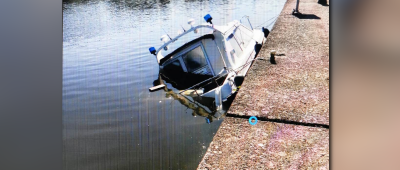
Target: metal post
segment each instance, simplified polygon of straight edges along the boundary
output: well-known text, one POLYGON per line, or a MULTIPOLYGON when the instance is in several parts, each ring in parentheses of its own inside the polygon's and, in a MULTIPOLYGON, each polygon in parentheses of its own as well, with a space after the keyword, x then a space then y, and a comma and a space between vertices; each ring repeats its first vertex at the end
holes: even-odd
POLYGON ((252 26, 250 21, 249 20, 249 16, 246 17, 252 30, 254 30, 252 26))
POLYGON ((299 0, 297 0, 296 6, 295 10, 294 8, 292 13, 293 15, 298 14, 300 13, 298 7, 299 9, 299 0))

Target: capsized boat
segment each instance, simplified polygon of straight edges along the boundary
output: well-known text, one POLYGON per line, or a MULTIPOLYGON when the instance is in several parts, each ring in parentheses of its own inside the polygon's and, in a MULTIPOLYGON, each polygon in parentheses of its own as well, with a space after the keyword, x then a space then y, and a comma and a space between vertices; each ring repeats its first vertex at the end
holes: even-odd
POLYGON ((207 23, 205 23, 195 26, 193 18, 187 22, 192 27, 186 31, 182 26, 183 32, 173 38, 168 35, 164 35, 160 38, 163 44, 157 51, 154 47, 149 48, 150 53, 155 55, 160 68, 160 75, 166 80, 171 83, 174 88, 177 89, 179 94, 187 96, 197 96, 201 98, 208 98, 213 99, 213 103, 216 111, 222 111, 222 104, 240 88, 246 74, 266 39, 269 33, 268 29, 262 28, 261 30, 253 29, 248 17, 246 16, 249 26, 245 25, 240 21, 236 20, 221 26, 213 24, 211 15, 207 14, 204 18, 207 23), (178 42, 180 40, 185 42, 174 49, 170 49, 171 44, 178 42), (193 37, 194 33, 197 36, 193 37))

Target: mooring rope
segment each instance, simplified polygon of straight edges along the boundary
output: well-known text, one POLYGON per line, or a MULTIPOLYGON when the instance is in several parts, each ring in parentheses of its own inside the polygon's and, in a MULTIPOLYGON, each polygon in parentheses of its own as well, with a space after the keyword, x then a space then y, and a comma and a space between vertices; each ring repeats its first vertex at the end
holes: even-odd
POLYGON ((276 23, 274 22, 278 19, 279 15, 280 14, 276 15, 275 17, 271 18, 265 22, 255 27, 256 28, 258 28, 264 24, 270 21, 274 21, 272 22, 268 25, 264 27, 268 27, 274 23, 276 23), (273 19, 275 20, 272 20, 273 19))

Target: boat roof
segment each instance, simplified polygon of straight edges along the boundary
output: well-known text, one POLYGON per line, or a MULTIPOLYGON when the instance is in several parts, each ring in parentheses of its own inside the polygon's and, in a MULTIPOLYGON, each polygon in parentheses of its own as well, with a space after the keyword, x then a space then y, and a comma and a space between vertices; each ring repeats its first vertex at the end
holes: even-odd
POLYGON ((198 42, 199 41, 201 41, 203 39, 213 39, 214 41, 214 37, 215 38, 213 34, 208 34, 204 35, 193 40, 187 43, 186 43, 175 50, 167 55, 165 57, 161 58, 159 63, 160 65, 162 64, 169 59, 175 54, 189 46, 198 42))
POLYGON ((214 37, 210 37, 210 33, 204 35, 191 41, 186 43, 180 47, 170 53, 164 57, 160 52, 161 52, 164 47, 166 47, 188 33, 200 28, 209 28, 213 30, 214 32, 217 31, 221 33, 221 34, 225 34, 231 30, 236 26, 240 25, 240 21, 235 20, 231 22, 230 22, 226 25, 222 26, 214 25, 208 23, 204 23, 197 26, 193 27, 190 29, 179 35, 165 43, 160 47, 158 49, 156 52, 157 60, 160 65, 164 62, 174 54, 179 51, 185 47, 198 41, 205 38, 213 38, 214 40, 214 37))

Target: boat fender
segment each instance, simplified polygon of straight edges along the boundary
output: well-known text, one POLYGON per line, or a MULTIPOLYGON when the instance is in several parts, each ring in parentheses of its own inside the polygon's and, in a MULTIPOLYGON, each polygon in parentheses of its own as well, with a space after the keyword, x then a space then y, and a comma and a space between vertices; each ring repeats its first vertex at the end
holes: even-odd
POLYGON ((257 56, 260 51, 262 46, 262 44, 259 44, 257 41, 254 48, 255 48, 255 51, 257 56))
POLYGON ((241 86, 241 84, 242 84, 244 80, 244 76, 235 76, 234 81, 234 82, 237 87, 241 86))
POLYGON ((215 102, 216 110, 221 110, 222 108, 222 101, 223 103, 222 98, 222 94, 221 90, 222 86, 219 86, 215 88, 215 94, 214 92, 215 98, 215 102))
POLYGON ((266 39, 269 34, 271 32, 266 28, 262 27, 262 31, 264 34, 264 36, 266 39))

